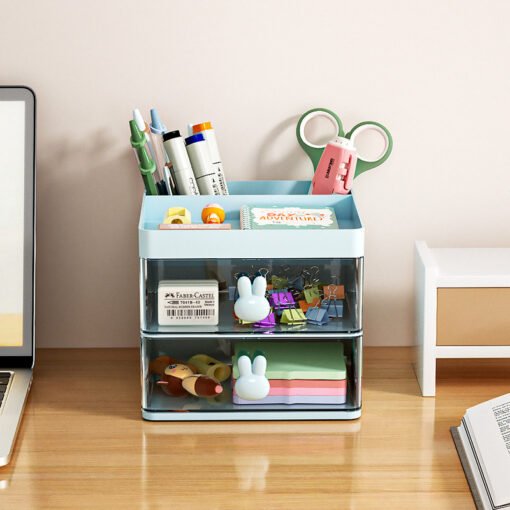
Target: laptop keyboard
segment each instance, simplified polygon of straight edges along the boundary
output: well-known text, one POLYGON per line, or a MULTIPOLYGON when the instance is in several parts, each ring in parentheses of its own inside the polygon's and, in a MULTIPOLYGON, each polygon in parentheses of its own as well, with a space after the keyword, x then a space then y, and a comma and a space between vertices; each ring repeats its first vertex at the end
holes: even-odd
POLYGON ((7 389, 12 373, 8 372, 0 372, 0 407, 1 409, 2 405, 7 389))

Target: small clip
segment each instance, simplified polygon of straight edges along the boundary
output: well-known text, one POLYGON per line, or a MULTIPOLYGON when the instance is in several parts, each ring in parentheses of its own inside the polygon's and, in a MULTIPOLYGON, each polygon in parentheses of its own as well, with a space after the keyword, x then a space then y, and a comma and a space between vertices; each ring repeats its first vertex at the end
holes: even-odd
POLYGON ((288 287, 288 279, 285 277, 275 276, 277 275, 272 275, 271 280, 272 287, 274 290, 278 290, 283 289, 288 287))
POLYGON ((320 308, 325 310, 329 317, 334 318, 343 318, 343 301, 341 300, 338 302, 335 296, 336 292, 336 286, 331 285, 328 287, 333 287, 328 295, 327 299, 322 300, 320 308))
POLYGON ((301 309, 306 313, 309 308, 314 307, 319 307, 320 303, 320 298, 314 298, 311 303, 309 303, 305 300, 299 300, 298 304, 301 309))
POLYGON ((271 328, 276 326, 275 312, 270 312, 268 316, 264 319, 260 321, 253 324, 254 327, 261 328, 271 328))
POLYGON ((320 299, 320 293, 319 288, 315 285, 310 285, 309 287, 305 287, 304 292, 303 290, 303 295, 307 303, 311 303, 316 299, 320 299))
POLYGON ((332 283, 323 287, 323 291, 324 295, 333 296, 337 299, 344 299, 345 297, 345 290, 344 285, 337 285, 332 283))
POLYGON ((308 308, 306 314, 307 322, 311 324, 321 326, 326 324, 329 322, 329 318, 327 310, 315 306, 308 308))
POLYGON ((269 299, 271 305, 277 310, 281 310, 290 308, 294 308, 296 304, 292 295, 290 291, 278 291, 270 294, 269 299))
POLYGON ((282 317, 280 322, 283 324, 304 324, 307 320, 302 310, 300 309, 290 308, 283 311, 282 317))

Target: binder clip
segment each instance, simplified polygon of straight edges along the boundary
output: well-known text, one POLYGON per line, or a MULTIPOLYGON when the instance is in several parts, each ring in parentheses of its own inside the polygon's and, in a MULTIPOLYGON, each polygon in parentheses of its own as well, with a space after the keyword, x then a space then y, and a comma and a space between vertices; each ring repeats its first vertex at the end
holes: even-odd
POLYGON ((336 286, 332 285, 331 287, 335 287, 328 295, 328 299, 323 299, 321 303, 320 308, 326 310, 326 312, 330 318, 343 318, 343 300, 338 301, 336 297, 335 297, 336 286))
POLYGON ((294 308, 296 304, 292 295, 290 291, 281 291, 279 292, 275 292, 271 293, 269 297, 270 303, 274 308, 276 310, 281 310, 285 309, 294 308))
POLYGON ((305 283, 305 279, 302 271, 299 275, 292 277, 288 279, 288 283, 290 287, 295 289, 300 292, 302 292, 304 288, 305 283))
POLYGON ((316 298, 320 299, 320 293, 318 285, 319 281, 318 275, 320 270, 319 270, 318 266, 312 266, 309 270, 307 269, 303 270, 304 283, 303 296, 307 303, 312 303, 316 298))
POLYGON ((275 314, 274 312, 270 312, 266 318, 253 324, 254 327, 261 328, 272 328, 276 326, 276 321, 275 314))
POLYGON ((327 324, 329 321, 329 317, 326 309, 320 308, 318 306, 314 306, 307 309, 306 316, 307 322, 311 324, 321 326, 327 324))
POLYGON ((306 323, 307 319, 302 310, 294 308, 284 309, 280 322, 283 324, 289 324, 293 325, 306 323))
POLYGON ((272 289, 275 290, 280 290, 284 289, 288 287, 288 279, 285 277, 281 277, 276 275, 272 275, 271 279, 272 289))
POLYGON ((333 296, 337 299, 344 299, 345 297, 345 292, 344 285, 328 284, 330 285, 327 285, 323 286, 323 291, 324 295, 333 296))
POLYGON ((320 302, 320 298, 314 298, 311 303, 309 303, 305 300, 299 300, 298 304, 302 311, 306 313, 310 308, 315 307, 319 307, 320 302))
POLYGON ((285 292, 289 291, 289 289, 285 287, 286 288, 278 289, 274 289, 272 288, 268 290, 268 295, 269 295, 281 292, 285 292))
POLYGON ((304 292, 303 290, 303 295, 307 303, 311 303, 315 300, 320 298, 320 293, 319 289, 317 285, 310 285, 309 287, 305 287, 304 292))

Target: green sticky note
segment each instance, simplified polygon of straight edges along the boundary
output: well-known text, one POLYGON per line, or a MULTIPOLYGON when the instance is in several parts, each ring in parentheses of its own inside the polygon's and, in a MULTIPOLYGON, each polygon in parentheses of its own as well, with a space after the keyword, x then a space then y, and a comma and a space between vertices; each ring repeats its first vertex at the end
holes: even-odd
POLYGON ((234 380, 239 376, 237 365, 238 351, 249 351, 251 355, 257 350, 263 350, 267 363, 266 378, 271 379, 284 379, 288 380, 297 379, 346 380, 346 369, 343 346, 342 342, 266 342, 238 342, 234 347, 233 368, 234 380))

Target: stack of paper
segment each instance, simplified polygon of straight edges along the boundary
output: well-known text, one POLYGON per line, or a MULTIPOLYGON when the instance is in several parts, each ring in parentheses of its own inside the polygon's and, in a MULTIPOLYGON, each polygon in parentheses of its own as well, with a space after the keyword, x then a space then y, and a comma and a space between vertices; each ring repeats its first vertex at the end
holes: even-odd
POLYGON ((236 345, 233 361, 234 371, 234 380, 238 377, 237 365, 236 361, 240 351, 247 351, 253 355, 256 351, 262 352, 267 360, 267 367, 266 376, 270 383, 270 392, 266 398, 255 401, 244 400, 237 396, 234 391, 233 402, 237 404, 344 404, 346 400, 347 389, 346 376, 346 369, 342 342, 241 342, 236 345))

